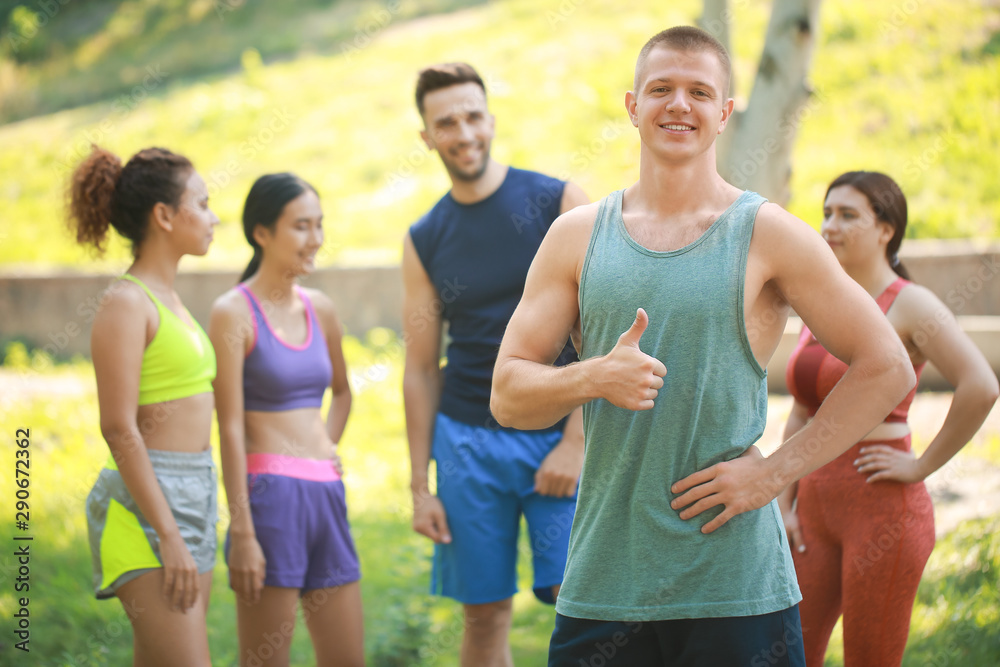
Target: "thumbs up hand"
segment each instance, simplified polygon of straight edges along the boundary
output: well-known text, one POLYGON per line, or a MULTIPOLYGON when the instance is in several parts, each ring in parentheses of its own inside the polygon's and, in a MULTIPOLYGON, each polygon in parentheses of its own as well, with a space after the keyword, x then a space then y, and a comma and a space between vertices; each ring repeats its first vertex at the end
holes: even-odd
POLYGON ((616 406, 632 410, 647 410, 652 408, 659 389, 665 384, 662 378, 666 375, 666 368, 659 360, 644 353, 639 348, 639 342, 649 322, 646 312, 639 307, 635 320, 629 329, 622 333, 613 349, 603 358, 599 373, 594 379, 600 388, 600 395, 616 406))

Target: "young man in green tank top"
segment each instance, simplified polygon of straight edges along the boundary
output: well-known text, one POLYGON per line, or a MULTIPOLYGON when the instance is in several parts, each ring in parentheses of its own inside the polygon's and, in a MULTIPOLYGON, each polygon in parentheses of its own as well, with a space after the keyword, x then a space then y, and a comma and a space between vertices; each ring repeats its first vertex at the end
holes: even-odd
POLYGON ((797 602, 801 599, 775 498, 785 486, 836 457, 878 424, 915 384, 905 349, 873 301, 841 269, 831 251, 810 227, 779 207, 725 182, 716 170, 715 141, 732 114, 729 55, 715 39, 697 28, 679 27, 655 35, 640 52, 626 109, 641 141, 639 181, 623 191, 560 216, 548 233, 529 271, 523 297, 507 329, 495 368, 491 408, 499 423, 523 429, 542 428, 584 404, 586 452, 549 665, 804 665, 797 602), (765 459, 754 445, 765 427, 767 393, 765 368, 780 339, 790 309, 800 315, 824 346, 851 366, 811 423, 765 459), (581 362, 556 369, 551 364, 569 333, 577 343, 581 362))

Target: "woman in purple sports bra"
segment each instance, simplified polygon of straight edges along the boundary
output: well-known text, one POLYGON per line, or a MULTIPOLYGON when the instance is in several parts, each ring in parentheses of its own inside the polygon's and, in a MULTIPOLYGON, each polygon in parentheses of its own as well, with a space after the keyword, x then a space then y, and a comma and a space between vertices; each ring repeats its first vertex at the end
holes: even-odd
POLYGON ((359 563, 349 529, 337 448, 351 408, 351 396, 341 344, 341 327, 330 298, 315 290, 298 287, 296 278, 313 272, 316 253, 323 243, 322 211, 316 189, 290 173, 264 175, 251 186, 243 213, 244 234, 255 252, 237 287, 222 295, 213 305, 209 333, 216 352, 218 368, 215 386, 224 480, 231 516, 226 552, 231 588, 236 592, 240 665, 287 665, 299 599, 319 665, 360 665, 364 663, 359 563), (329 414, 324 421, 320 408, 327 386, 333 393, 329 414))

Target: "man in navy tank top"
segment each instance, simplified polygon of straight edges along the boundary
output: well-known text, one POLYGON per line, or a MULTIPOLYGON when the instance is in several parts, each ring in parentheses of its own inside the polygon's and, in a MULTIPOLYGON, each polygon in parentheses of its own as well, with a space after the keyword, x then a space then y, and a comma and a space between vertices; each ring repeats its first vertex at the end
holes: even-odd
MULTIPOLYGON (((461 601, 465 620, 460 664, 469 667, 507 667, 513 664, 507 639, 517 578, 518 534, 521 514, 527 519, 536 597, 552 603, 561 586, 583 452, 582 412, 571 408, 541 429, 526 431, 500 427, 489 411, 493 367, 504 330, 522 294, 530 263, 555 217, 589 200, 577 185, 501 164, 489 157, 495 122, 487 107, 485 86, 478 73, 465 63, 430 66, 420 72, 415 99, 424 124, 421 135, 429 149, 437 151, 452 183, 451 190, 409 230, 404 242, 404 336, 407 346, 404 379, 404 397, 411 461, 414 529, 435 542, 431 592, 461 601), (444 368, 439 361, 444 322, 450 339, 444 368), (429 459, 436 461, 436 496, 428 488, 429 459)), ((552 348, 558 364, 577 360, 568 335, 552 348)))
POLYGON ((625 108, 641 142, 638 182, 591 205, 579 207, 557 220, 541 245, 498 354, 491 407, 501 425, 542 429, 582 404, 587 446, 549 658, 549 667, 685 665, 805 665, 797 603, 801 600, 776 497, 785 486, 837 457, 877 425, 914 385, 913 369, 899 339, 873 300, 842 270, 826 243, 806 224, 758 195, 729 185, 716 171, 715 141, 732 115, 729 56, 718 41, 700 29, 678 26, 653 36, 640 52, 625 108), (754 444, 763 432, 767 407, 766 367, 793 308, 826 347, 850 367, 810 423, 765 459, 754 444), (553 368, 554 348, 572 332, 582 361, 553 368))

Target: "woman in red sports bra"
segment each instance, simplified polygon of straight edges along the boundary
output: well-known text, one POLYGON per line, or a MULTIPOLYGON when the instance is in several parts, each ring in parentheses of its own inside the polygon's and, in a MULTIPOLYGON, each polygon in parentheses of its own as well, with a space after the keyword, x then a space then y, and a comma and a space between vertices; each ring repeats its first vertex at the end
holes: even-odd
MULTIPOLYGON (((900 665, 908 636, 911 612, 922 571, 934 545, 933 507, 923 480, 953 457, 979 429, 996 400, 1000 389, 988 362, 961 329, 951 312, 932 292, 911 282, 897 255, 907 224, 907 202, 896 182, 877 172, 848 172, 834 180, 827 190, 821 232, 847 273, 875 298, 907 348, 917 376, 929 360, 955 388, 953 401, 942 429, 919 458, 911 451, 907 414, 915 389, 871 433, 844 454, 787 488, 778 498, 803 598, 800 607, 807 665, 821 667, 834 624, 844 614, 844 667, 900 665)), ((826 351, 805 326, 786 370, 787 384, 795 402, 784 432, 785 440, 803 427, 848 368, 826 351)))

